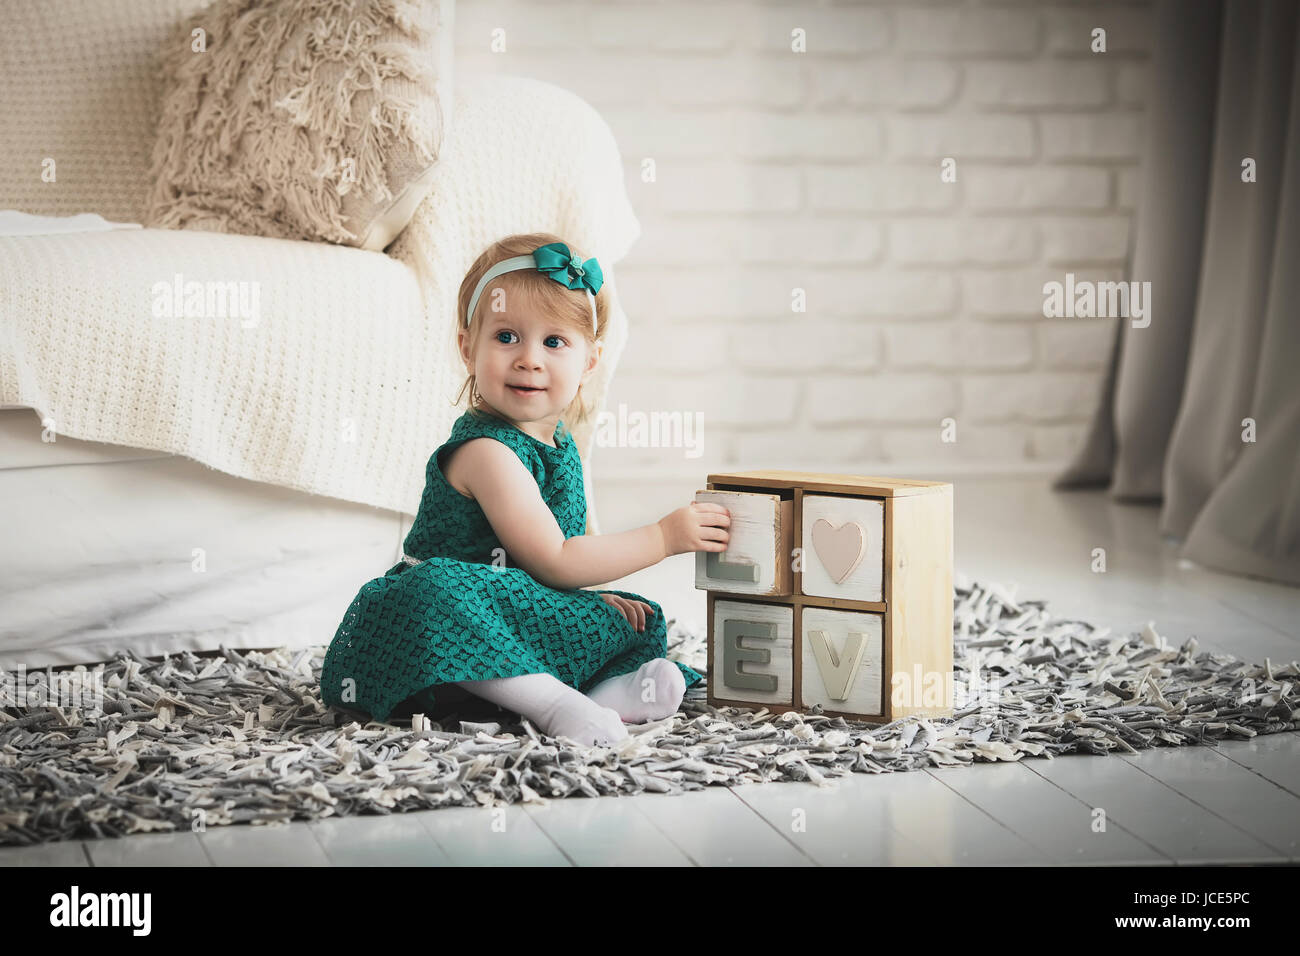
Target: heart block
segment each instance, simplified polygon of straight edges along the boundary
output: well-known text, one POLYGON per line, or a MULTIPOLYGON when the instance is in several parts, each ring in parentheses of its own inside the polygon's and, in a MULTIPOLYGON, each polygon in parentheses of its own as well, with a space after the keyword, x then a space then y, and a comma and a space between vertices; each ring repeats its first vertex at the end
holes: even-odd
POLYGON ((707 593, 708 703, 713 706, 819 713, 867 723, 885 723, 907 716, 953 716, 953 486, 945 482, 776 470, 710 474, 700 499, 722 502, 733 514, 735 533, 726 553, 699 560, 696 585, 707 593))
POLYGON ((820 518, 813 523, 812 538, 816 553, 833 580, 837 583, 841 582, 858 567, 865 552, 866 538, 861 526, 855 522, 847 522, 837 529, 828 521, 820 518))
POLYGON ((801 496, 802 532, 803 536, 802 593, 806 595, 879 603, 884 603, 884 558, 885 499, 874 497, 853 497, 814 494, 810 492, 801 496))

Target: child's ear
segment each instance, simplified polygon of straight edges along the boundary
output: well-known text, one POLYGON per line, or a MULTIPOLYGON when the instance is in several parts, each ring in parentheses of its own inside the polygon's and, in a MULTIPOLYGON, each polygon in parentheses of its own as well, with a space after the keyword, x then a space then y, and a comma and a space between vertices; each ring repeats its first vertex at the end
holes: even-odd
POLYGON ((599 362, 603 351, 603 343, 597 342, 594 349, 591 354, 586 370, 589 374, 594 369, 599 362))

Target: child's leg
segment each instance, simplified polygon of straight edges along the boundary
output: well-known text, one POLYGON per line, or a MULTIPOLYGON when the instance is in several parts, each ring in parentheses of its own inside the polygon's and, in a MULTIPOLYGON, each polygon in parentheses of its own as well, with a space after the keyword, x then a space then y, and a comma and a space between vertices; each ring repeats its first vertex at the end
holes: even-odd
POLYGON ((641 723, 669 716, 677 712, 685 693, 685 679, 680 669, 666 658, 656 658, 643 665, 637 671, 603 681, 589 692, 590 699, 616 711, 623 720, 632 723, 641 723))
POLYGON ((615 710, 597 703, 547 672, 503 678, 454 682, 467 691, 533 721, 543 732, 553 736, 563 735, 585 745, 602 745, 627 738, 628 734, 619 715, 615 710))

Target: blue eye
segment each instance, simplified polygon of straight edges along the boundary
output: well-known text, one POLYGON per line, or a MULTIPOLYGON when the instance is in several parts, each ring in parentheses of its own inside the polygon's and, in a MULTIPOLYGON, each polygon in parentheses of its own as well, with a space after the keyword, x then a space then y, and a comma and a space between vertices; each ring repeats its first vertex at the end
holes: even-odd
MULTIPOLYGON (((503 341, 501 336, 515 336, 514 332, 504 329, 495 334, 496 340, 502 344, 515 344, 511 341, 503 341)), ((554 340, 559 344, 551 347, 556 348, 565 343, 563 337, 554 334, 546 337, 544 341, 548 343, 554 340)))

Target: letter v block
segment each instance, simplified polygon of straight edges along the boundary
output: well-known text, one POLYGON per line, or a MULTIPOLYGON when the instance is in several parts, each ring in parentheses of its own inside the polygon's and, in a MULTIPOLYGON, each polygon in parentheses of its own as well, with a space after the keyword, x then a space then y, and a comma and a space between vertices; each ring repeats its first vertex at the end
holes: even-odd
POLYGON ((882 673, 883 615, 806 606, 801 611, 801 673, 802 701, 805 708, 820 703, 824 710, 869 715, 882 714, 882 673))
POLYGON ((809 630, 808 635, 822 680, 831 699, 839 701, 846 700, 861 663, 868 635, 858 631, 848 631, 842 660, 832 644, 828 633, 823 630, 809 630))

